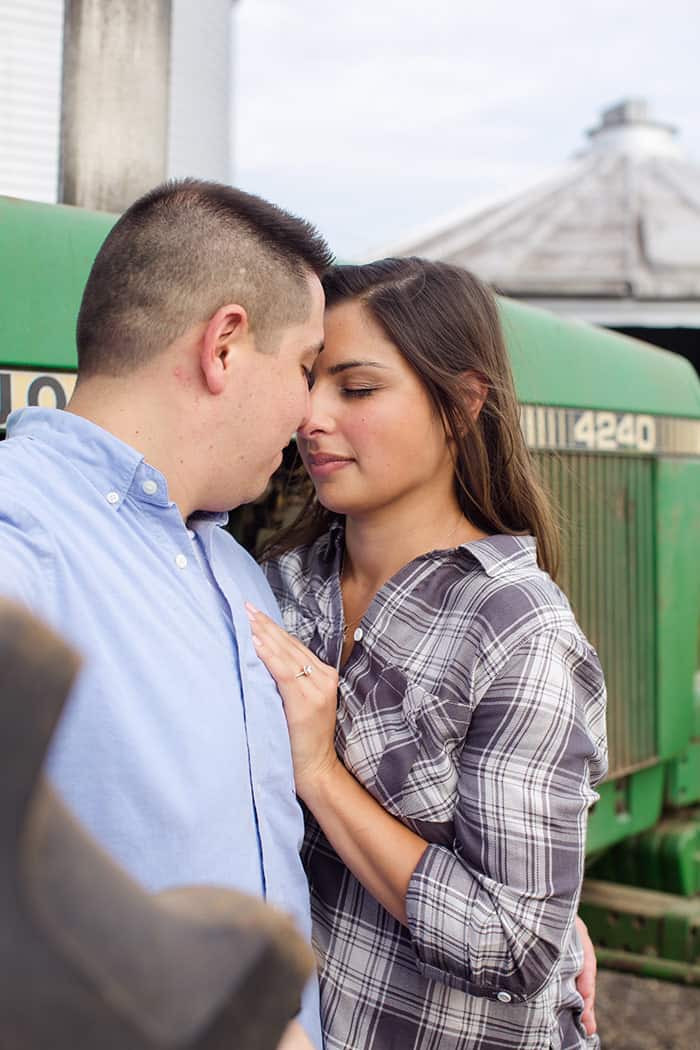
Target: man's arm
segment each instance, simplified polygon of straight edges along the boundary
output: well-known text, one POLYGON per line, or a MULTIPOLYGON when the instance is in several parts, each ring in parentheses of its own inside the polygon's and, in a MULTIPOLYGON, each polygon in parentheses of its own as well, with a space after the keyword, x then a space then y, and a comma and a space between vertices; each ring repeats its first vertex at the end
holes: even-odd
POLYGON ((0 595, 16 600, 40 615, 45 614, 53 586, 54 562, 53 544, 47 531, 35 516, 0 488, 0 595))

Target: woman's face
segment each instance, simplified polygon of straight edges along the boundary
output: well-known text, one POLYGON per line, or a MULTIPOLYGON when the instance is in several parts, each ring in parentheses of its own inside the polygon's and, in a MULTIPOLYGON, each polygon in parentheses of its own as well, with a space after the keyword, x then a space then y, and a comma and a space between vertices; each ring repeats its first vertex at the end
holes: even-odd
POLYGON ((296 434, 300 452, 322 505, 330 510, 353 517, 397 505, 408 512, 413 508, 443 507, 445 495, 453 490, 454 471, 443 425, 417 375, 364 307, 355 301, 337 305, 326 312, 324 349, 316 361, 309 419, 296 434))

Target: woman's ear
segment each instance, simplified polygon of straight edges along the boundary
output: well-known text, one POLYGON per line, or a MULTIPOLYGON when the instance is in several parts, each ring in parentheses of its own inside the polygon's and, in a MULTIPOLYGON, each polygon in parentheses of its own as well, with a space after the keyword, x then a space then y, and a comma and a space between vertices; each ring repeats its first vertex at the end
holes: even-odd
POLYGON ((247 313, 242 306, 235 304, 224 305, 211 317, 204 330, 200 348, 200 365, 205 383, 211 393, 215 395, 222 393, 232 366, 236 348, 249 341, 250 331, 247 313))
POLYGON ((479 415, 487 398, 489 390, 489 384, 487 378, 480 372, 470 370, 462 374, 461 378, 463 383, 464 395, 467 399, 469 415, 473 423, 475 422, 479 415))
MULTIPOLYGON (((459 438, 464 438, 470 429, 465 417, 466 414, 473 425, 477 420, 488 395, 489 389, 489 384, 485 375, 474 370, 470 370, 462 373, 457 377, 456 381, 464 403, 457 414, 457 434, 459 438), (466 413, 462 410, 466 407, 466 413)), ((448 444, 454 450, 456 439, 446 416, 443 411, 442 417, 448 444)))

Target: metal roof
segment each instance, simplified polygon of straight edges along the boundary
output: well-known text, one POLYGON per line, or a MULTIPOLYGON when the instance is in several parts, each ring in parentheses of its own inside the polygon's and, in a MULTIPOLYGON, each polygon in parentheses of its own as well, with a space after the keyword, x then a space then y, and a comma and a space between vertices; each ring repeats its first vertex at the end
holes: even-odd
POLYGON ((599 125, 588 132, 589 146, 555 178, 509 200, 436 226, 429 232, 400 246, 399 255, 415 254, 450 261, 473 270, 504 293, 557 309, 563 298, 582 307, 569 312, 608 324, 621 323, 622 315, 637 321, 642 303, 657 324, 679 323, 700 324, 700 166, 685 158, 674 127, 651 120, 644 101, 629 99, 604 111, 599 125), (607 308, 607 320, 600 314, 607 308))

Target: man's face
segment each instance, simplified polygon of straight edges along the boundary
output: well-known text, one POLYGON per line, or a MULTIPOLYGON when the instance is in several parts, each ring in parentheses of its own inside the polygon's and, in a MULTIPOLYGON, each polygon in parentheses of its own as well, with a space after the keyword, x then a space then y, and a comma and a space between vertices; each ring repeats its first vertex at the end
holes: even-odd
POLYGON ((255 499, 262 494, 272 474, 281 463, 282 452, 295 432, 307 419, 309 408, 309 382, 310 374, 323 343, 324 294, 320 281, 313 275, 309 275, 308 282, 310 303, 307 317, 302 323, 284 328, 267 338, 264 353, 252 347, 237 369, 235 388, 235 404, 230 407, 235 417, 231 419, 233 433, 228 448, 228 466, 238 505, 255 499))

